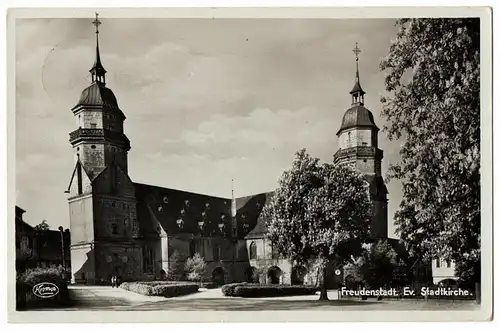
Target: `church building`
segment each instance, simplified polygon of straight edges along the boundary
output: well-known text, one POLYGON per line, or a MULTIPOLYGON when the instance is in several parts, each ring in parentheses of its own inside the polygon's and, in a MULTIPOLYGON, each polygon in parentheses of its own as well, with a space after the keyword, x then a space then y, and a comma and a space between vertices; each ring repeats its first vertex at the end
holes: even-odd
MULTIPOLYGON (((124 130, 125 115, 120 108, 113 92, 106 85, 106 72, 101 61, 99 46, 99 20, 96 16, 96 58, 91 70, 91 84, 83 90, 79 100, 72 110, 77 128, 69 134, 74 156, 74 168, 67 191, 70 211, 72 282, 98 284, 108 284, 112 275, 119 275, 122 280, 165 279, 175 263, 181 262, 198 252, 207 261, 209 278, 216 283, 240 281, 257 281, 275 283, 303 283, 306 271, 279 257, 265 238, 265 221, 260 215, 272 192, 237 198, 216 197, 133 182, 128 173, 128 156, 131 146, 124 130)), ((374 204, 373 230, 375 236, 387 238, 387 191, 381 175, 382 152, 378 147, 377 135, 379 130, 375 124, 372 113, 364 107, 364 93, 359 82, 359 70, 356 70, 355 84, 352 92, 352 106, 345 113, 338 135, 340 147, 334 156, 334 162, 350 164, 367 175, 374 204)))

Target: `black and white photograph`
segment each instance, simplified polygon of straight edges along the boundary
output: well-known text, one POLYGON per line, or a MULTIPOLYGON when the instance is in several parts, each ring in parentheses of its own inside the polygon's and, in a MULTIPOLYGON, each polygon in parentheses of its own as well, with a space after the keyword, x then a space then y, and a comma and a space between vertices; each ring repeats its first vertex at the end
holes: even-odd
POLYGON ((158 313, 157 321, 166 322, 177 312, 194 323, 208 316, 225 321, 246 313, 245 322, 257 322, 251 314, 272 312, 294 321, 308 321, 307 314, 324 313, 329 321, 360 320, 488 320, 492 318, 492 194, 491 11, 485 7, 440 10, 382 9, 362 12, 319 8, 316 16, 304 10, 204 8, 192 9, 78 9, 62 11, 10 9, 8 14, 9 108, 9 171, 8 234, 10 318, 17 322, 58 321, 107 321, 108 313, 119 314, 125 322, 143 322, 140 312, 158 313))

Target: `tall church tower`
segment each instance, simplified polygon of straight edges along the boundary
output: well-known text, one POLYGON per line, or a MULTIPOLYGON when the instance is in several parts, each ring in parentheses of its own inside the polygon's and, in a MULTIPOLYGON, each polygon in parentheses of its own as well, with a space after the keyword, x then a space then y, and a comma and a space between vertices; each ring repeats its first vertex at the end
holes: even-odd
POLYGON ((383 151, 378 148, 378 135, 379 129, 375 124, 373 115, 364 105, 364 97, 365 93, 361 86, 359 74, 359 56, 360 50, 357 43, 353 51, 356 57, 356 73, 354 86, 350 92, 352 100, 351 106, 345 113, 343 117, 341 126, 337 133, 339 144, 339 148, 334 155, 334 163, 348 165, 364 174, 366 179, 370 185, 370 194, 373 205, 373 212, 371 228, 372 236, 376 238, 386 238, 388 234, 387 197, 387 190, 381 172, 381 163, 383 156, 383 151))
POLYGON ((76 120, 76 129, 69 134, 73 152, 75 165, 67 192, 70 212, 72 281, 94 284, 108 281, 113 274, 119 276, 123 279, 139 277, 142 273, 142 253, 136 207, 135 187, 128 175, 127 153, 130 149, 130 143, 123 130, 125 116, 118 106, 116 98, 112 91, 106 87, 106 71, 101 62, 99 46, 99 27, 101 23, 97 14, 94 21, 96 37, 96 51, 94 63, 90 70, 92 83, 82 91, 79 101, 71 110, 76 120))
POLYGON ((112 91, 106 87, 106 71, 101 63, 99 47, 99 26, 101 22, 97 19, 93 22, 96 27, 96 49, 95 62, 90 70, 92 82, 81 94, 80 100, 72 109, 76 121, 77 129, 70 134, 70 140, 75 158, 75 162, 79 159, 91 177, 97 175, 113 161, 117 162, 124 172, 128 172, 127 154, 130 149, 130 142, 123 132, 123 125, 125 116, 118 106, 116 98, 112 91))

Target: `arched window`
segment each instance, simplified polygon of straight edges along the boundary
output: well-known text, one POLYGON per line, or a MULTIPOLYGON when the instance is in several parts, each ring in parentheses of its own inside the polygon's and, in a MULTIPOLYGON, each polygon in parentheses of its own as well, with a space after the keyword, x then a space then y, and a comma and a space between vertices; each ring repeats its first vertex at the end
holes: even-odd
POLYGON ((253 259, 251 260, 257 259, 257 249, 256 244, 255 242, 251 242, 249 249, 250 253, 250 259, 253 259))
POLYGON ((220 260, 221 252, 221 247, 217 245, 215 247, 214 245, 213 252, 213 259, 214 261, 218 261, 220 260))

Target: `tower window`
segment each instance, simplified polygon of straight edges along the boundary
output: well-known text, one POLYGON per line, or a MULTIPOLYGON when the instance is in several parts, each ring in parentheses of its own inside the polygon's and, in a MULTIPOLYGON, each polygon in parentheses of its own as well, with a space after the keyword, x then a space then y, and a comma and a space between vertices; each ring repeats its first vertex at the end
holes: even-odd
POLYGON ((252 260, 257 258, 257 247, 255 242, 252 242, 250 245, 249 249, 250 251, 250 259, 252 259, 252 260))
POLYGON ((91 145, 91 149, 95 149, 97 147, 95 145, 91 145))
POLYGON ((213 260, 215 261, 219 261, 220 259, 221 251, 221 247, 219 246, 215 246, 213 250, 213 260))
POLYGON ((81 149, 78 147, 75 149, 78 151, 81 149))
POLYGON ((368 161, 365 159, 362 161, 365 163, 368 161))

